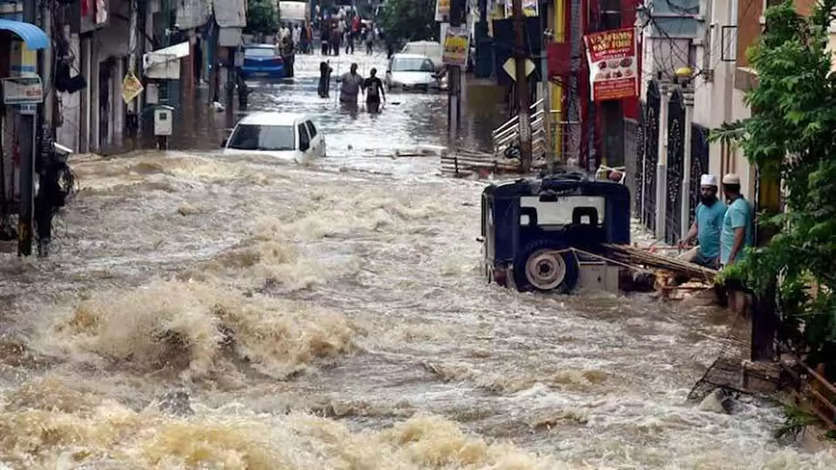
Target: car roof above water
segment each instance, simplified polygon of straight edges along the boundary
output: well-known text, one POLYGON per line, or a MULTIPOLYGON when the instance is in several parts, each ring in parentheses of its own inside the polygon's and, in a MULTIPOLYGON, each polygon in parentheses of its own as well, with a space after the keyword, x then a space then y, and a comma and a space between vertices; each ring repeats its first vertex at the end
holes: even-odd
POLYGON ((293 125, 300 121, 308 120, 309 118, 303 114, 293 113, 265 112, 256 112, 243 117, 238 124, 253 125, 286 126, 293 125))
POLYGON ((248 44, 243 47, 246 49, 275 49, 277 45, 273 44, 269 44, 267 43, 259 44, 254 43, 252 44, 248 44))

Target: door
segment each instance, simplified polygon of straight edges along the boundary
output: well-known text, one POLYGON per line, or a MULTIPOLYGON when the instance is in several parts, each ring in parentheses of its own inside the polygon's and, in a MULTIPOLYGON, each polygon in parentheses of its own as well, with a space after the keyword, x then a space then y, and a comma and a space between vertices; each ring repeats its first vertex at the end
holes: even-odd
POLYGON ((298 132, 299 136, 299 150, 303 153, 305 157, 311 157, 315 155, 314 150, 312 146, 311 141, 307 127, 304 122, 300 122, 297 127, 298 132))
POLYGON ((309 120, 305 122, 308 129, 311 140, 311 147, 314 155, 318 157, 325 157, 326 152, 325 143, 323 136, 319 134, 317 129, 312 121, 309 120))

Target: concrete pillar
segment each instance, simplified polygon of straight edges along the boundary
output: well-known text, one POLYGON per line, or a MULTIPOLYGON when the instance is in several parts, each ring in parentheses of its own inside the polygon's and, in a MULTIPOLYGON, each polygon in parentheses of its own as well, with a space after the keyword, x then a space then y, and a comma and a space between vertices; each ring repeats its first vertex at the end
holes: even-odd
POLYGON ((126 73, 126 68, 123 60, 117 60, 111 75, 111 82, 112 90, 110 99, 111 101, 111 122, 110 131, 111 143, 120 148, 123 144, 123 137, 125 134, 125 125, 126 105, 122 97, 122 80, 126 73))
POLYGON ((95 152, 100 151, 101 147, 99 126, 100 120, 100 114, 99 91, 101 85, 100 80, 100 69, 101 65, 98 56, 98 48, 95 44, 95 40, 92 40, 92 46, 90 80, 90 128, 90 151, 95 152))
POLYGON ((690 187, 692 178, 700 178, 700 175, 691 175, 692 151, 692 127, 694 107, 694 91, 692 86, 688 83, 683 90, 683 99, 685 106, 684 152, 681 211, 681 231, 680 238, 684 240, 690 228, 690 187))
POLYGON ((92 77, 91 73, 92 69, 91 60, 92 37, 81 38, 80 51, 80 70, 89 85, 79 92, 80 96, 79 146, 78 152, 90 152, 91 148, 90 144, 91 140, 90 132, 91 126, 91 99, 92 77))
POLYGON ((667 166, 668 118, 669 104, 671 96, 670 83, 661 82, 659 86, 660 90, 660 102, 658 155, 656 173, 656 211, 655 236, 657 240, 664 240, 665 236, 665 224, 667 204, 667 166))

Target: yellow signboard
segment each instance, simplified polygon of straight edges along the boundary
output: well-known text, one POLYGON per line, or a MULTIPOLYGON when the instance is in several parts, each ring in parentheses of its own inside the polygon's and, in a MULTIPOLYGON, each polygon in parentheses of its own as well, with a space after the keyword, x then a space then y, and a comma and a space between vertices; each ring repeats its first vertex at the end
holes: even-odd
POLYGON ((141 83, 134 74, 129 72, 124 78, 122 85, 122 97, 126 104, 130 103, 132 101, 143 91, 143 87, 141 83))
POLYGON ((450 12, 450 8, 451 0, 437 0, 436 3, 436 18, 435 18, 437 22, 447 22, 449 18, 450 12))
POLYGON ((467 28, 463 26, 461 27, 449 27, 444 38, 443 49, 443 64, 463 67, 467 67, 469 48, 469 36, 467 28))

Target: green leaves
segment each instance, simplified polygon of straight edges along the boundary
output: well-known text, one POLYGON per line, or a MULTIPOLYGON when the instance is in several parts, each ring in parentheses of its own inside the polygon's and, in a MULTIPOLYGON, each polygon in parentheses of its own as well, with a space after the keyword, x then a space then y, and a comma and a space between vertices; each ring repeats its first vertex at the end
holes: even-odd
POLYGON ((439 26, 435 21, 435 0, 388 0, 385 5, 382 17, 384 29, 388 39, 398 41, 438 40, 439 26))
POLYGON ((275 7, 275 2, 268 0, 248 0, 247 24, 245 31, 250 34, 273 34, 278 28, 277 15, 275 7))

